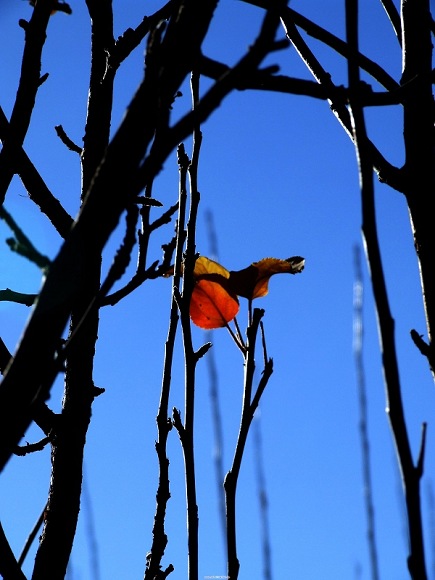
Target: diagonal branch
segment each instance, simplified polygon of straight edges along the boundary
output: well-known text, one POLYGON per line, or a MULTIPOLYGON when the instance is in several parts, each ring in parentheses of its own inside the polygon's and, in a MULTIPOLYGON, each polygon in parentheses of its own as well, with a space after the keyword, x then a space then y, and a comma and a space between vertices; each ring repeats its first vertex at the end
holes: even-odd
MULTIPOLYGON (((14 155, 15 169, 28 193, 29 197, 49 219, 62 238, 65 238, 72 226, 73 220, 60 203, 53 195, 25 152, 20 146, 15 145, 14 155)), ((9 141, 10 126, 2 108, 0 106, 0 139, 4 142, 9 141)))
POLYGON ((41 63, 42 52, 46 37, 46 31, 54 4, 54 0, 41 0, 36 3, 30 21, 25 24, 25 44, 22 62, 21 74, 15 102, 12 112, 8 137, 0 153, 0 205, 2 205, 8 188, 16 170, 16 152, 23 144, 29 125, 36 98, 37 91, 40 85, 41 63))

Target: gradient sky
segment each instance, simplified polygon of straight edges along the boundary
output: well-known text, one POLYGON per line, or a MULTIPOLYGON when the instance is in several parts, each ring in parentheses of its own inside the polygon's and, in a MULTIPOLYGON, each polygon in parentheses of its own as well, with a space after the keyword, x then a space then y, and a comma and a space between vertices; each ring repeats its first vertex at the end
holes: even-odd
MULTIPOLYGON (((263 309, 267 344, 275 370, 262 399, 256 422, 261 431, 269 509, 273 579, 307 580, 370 579, 356 377, 352 346, 354 263, 354 246, 361 246, 358 174, 353 146, 324 101, 298 96, 245 91, 232 94, 204 126, 199 172, 198 252, 211 255, 207 214, 212 213, 220 262, 229 269, 240 269, 263 257, 305 256, 307 264, 302 275, 273 277, 268 296, 257 301, 263 309)), ((166 278, 147 283, 115 307, 102 309, 94 382, 107 390, 94 403, 85 456, 85 485, 87 501, 83 502, 71 564, 71 579, 99 580, 92 575, 92 554, 98 556, 101 580, 142 578, 146 553, 150 548, 158 472, 154 446, 164 344, 167 334, 171 284, 166 278), (89 545, 89 523, 95 527, 97 550, 89 545)), ((433 559, 434 431, 435 390, 426 364, 408 336, 411 329, 426 334, 417 269, 405 199, 385 185, 375 183, 380 240, 396 333, 406 415, 414 456, 418 453, 422 421, 428 421, 426 467, 422 485, 429 576, 435 580, 433 559)), ((50 23, 42 70, 50 75, 40 89, 25 149, 55 195, 73 216, 79 211, 80 160, 58 140, 53 127, 59 123, 78 145, 84 133, 89 65, 89 23, 84 3, 72 1, 73 15, 56 14, 50 23)), ((407 539, 401 485, 385 409, 385 398, 376 322, 367 269, 364 261, 364 361, 366 374, 377 545, 381 580, 406 580, 407 539)), ((227 574, 215 489, 214 446, 208 367, 204 358, 198 366, 196 405, 196 452, 200 533, 200 578, 227 574)), ((50 454, 48 448, 38 454, 11 460, 0 477, 0 519, 17 555, 44 505, 49 482, 50 454)), ((240 580, 261 578, 263 562, 254 446, 251 432, 238 486, 240 580)), ((233 65, 256 36, 263 11, 235 0, 221 0, 204 49, 205 54, 233 65)), ((230 465, 238 428, 242 392, 243 360, 224 328, 212 333, 213 351, 217 363, 225 445, 222 453, 226 470, 230 465)), ((167 524, 169 541, 163 566, 175 564, 174 580, 187 578, 183 463, 180 445, 174 429, 169 438, 171 493, 167 524)), ((14 101, 23 46, 23 31, 16 22, 32 13, 27 2, 1 0, 0 27, 2 37, 0 103, 9 116, 14 101)), ((379 2, 363 3, 361 48, 367 56, 378 60, 396 80, 400 80, 401 59, 400 48, 379 2)), ((27 197, 20 180, 15 177, 4 204, 41 252, 55 258, 61 240, 27 197)), ((400 108, 367 110, 369 136, 393 164, 403 164, 400 108)), ((42 284, 39 270, 11 252, 3 241, 11 234, 0 221, 0 287, 35 293, 42 284)), ((293 0, 292 7, 344 39, 344 1, 293 0)), ((112 128, 114 132, 141 77, 143 53, 142 45, 118 72, 112 128)), ((0 303, 1 337, 13 352, 30 312, 24 306, 0 303)), ((156 9, 159 2, 114 1, 116 37, 156 9)), ((154 185, 153 196, 169 207, 178 199, 177 159, 174 151, 154 185)), ((272 55, 267 62, 280 64, 282 74, 310 79, 294 48, 272 55)), ((314 40, 308 40, 337 84, 346 84, 346 64, 314 40)), ((183 408, 183 367, 181 343, 178 339, 170 407, 183 408)), ((150 247, 149 263, 162 257, 160 246, 172 237, 173 224, 158 232, 150 247)), ((190 108, 188 87, 174 104, 174 119, 190 108)), ((104 255, 105 272, 124 232, 116 231, 104 255)), ((59 378, 48 405, 60 410, 62 386, 59 378)), ((207 339, 203 330, 193 328, 196 348, 207 339)), ((33 426, 25 436, 28 442, 38 441, 42 434, 33 426)), ((246 304, 242 304, 238 322, 245 327, 246 304)), ((25 574, 30 574, 34 549, 24 565, 25 574)))

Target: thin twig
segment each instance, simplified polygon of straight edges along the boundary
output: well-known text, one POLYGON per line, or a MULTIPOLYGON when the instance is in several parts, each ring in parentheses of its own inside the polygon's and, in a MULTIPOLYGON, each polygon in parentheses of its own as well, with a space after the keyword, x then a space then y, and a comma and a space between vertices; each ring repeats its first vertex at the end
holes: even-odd
POLYGON ((0 291, 0 301, 4 301, 13 302, 18 304, 22 304, 26 306, 32 306, 35 302, 37 298, 38 294, 30 294, 14 291, 8 288, 0 291))
MULTIPOLYGON (((29 197, 40 209, 48 218, 60 235, 65 238, 70 230, 73 222, 72 216, 70 216, 48 188, 46 184, 25 152, 22 148, 15 145, 15 155, 16 171, 28 193, 29 197)), ((9 123, 1 107, 0 108, 0 139, 3 141, 7 140, 10 129, 9 123)))
POLYGON ((22 567, 26 557, 31 547, 37 536, 38 532, 43 524, 44 518, 46 511, 47 505, 45 505, 37 519, 23 547, 18 559, 18 563, 20 567, 22 567))
POLYGON ((70 150, 79 154, 80 156, 82 153, 82 148, 77 145, 69 138, 64 129, 62 125, 57 125, 56 127, 55 125, 55 130, 58 136, 64 145, 70 150))
POLYGON ((25 42, 21 70, 21 75, 15 101, 10 119, 8 134, 0 154, 0 205, 2 205, 8 188, 17 169, 16 154, 21 150, 30 122, 38 90, 40 85, 41 63, 41 57, 46 38, 46 32, 54 1, 42 1, 36 3, 30 19, 26 26, 25 42))
POLYGON ((43 450, 51 441, 51 437, 45 437, 38 442, 30 444, 28 443, 23 446, 17 446, 14 451, 14 454, 18 456, 25 456, 25 455, 43 450))
POLYGON ((144 580, 153 580, 160 571, 162 561, 168 540, 165 530, 166 507, 170 497, 169 466, 169 460, 167 456, 167 443, 168 435, 172 427, 172 423, 168 416, 168 408, 172 373, 172 369, 175 341, 179 317, 176 297, 179 293, 182 257, 185 238, 185 232, 184 228, 186 208, 186 193, 184 185, 186 179, 188 160, 184 150, 184 146, 180 145, 178 149, 178 160, 180 176, 179 181, 179 187, 178 216, 176 233, 175 264, 172 285, 171 307, 170 311, 168 335, 166 340, 160 400, 156 421, 158 434, 155 446, 159 465, 159 482, 156 496, 157 502, 152 533, 153 537, 151 549, 147 556, 147 562, 144 580))
POLYGON ((195 383, 196 367, 199 355, 195 352, 193 347, 189 311, 190 301, 194 283, 193 271, 196 259, 196 220, 200 196, 198 189, 198 162, 202 138, 198 120, 195 114, 197 102, 199 98, 199 78, 197 72, 193 71, 191 77, 192 107, 194 113, 193 148, 191 161, 188 167, 190 182, 190 208, 187 226, 186 248, 184 256, 184 265, 183 288, 179 303, 185 362, 185 400, 184 423, 181 429, 177 428, 182 446, 185 466, 185 476, 187 511, 188 541, 188 580, 198 580, 198 510, 196 492, 196 480, 194 446, 195 383))
POLYGON ((7 240, 7 242, 11 250, 26 258, 35 264, 44 272, 49 266, 51 262, 49 258, 38 251, 11 215, 5 208, 4 206, 0 206, 0 219, 3 219, 15 236, 7 240))
POLYGON ((12 550, 7 540, 2 524, 0 523, 0 576, 6 580, 26 580, 25 576, 16 560, 12 550))
POLYGON ((244 363, 245 371, 242 408, 239 431, 232 464, 225 478, 224 484, 226 505, 227 530, 228 576, 237 580, 240 566, 237 553, 236 528, 236 496, 237 484, 246 443, 251 423, 263 392, 273 371, 272 359, 268 359, 261 378, 253 396, 252 396, 255 367, 255 345, 261 319, 265 311, 257 308, 253 311, 252 322, 247 329, 247 335, 246 352, 244 356, 244 363))

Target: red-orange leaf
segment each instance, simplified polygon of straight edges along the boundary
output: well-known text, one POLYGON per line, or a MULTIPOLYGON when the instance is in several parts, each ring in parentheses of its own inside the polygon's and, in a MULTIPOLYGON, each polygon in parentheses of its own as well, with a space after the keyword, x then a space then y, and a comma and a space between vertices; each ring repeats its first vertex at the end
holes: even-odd
POLYGON ((229 282, 229 286, 234 293, 248 299, 252 299, 265 296, 268 292, 268 283, 271 276, 278 273, 285 273, 294 274, 299 273, 303 270, 305 262, 303 258, 297 256, 285 260, 273 258, 266 258, 254 263, 242 270, 230 272, 229 282))
POLYGON ((239 309, 239 303, 237 297, 228 286, 228 282, 230 275, 229 271, 216 262, 201 255, 195 262, 194 273, 195 284, 192 294, 190 306, 190 316, 193 322, 198 326, 205 329, 213 329, 225 326, 229 322, 235 317, 239 309))
POLYGON ((213 329, 223 327, 235 317, 239 309, 239 305, 237 297, 229 293, 220 282, 203 278, 196 281, 192 294, 190 306, 190 316, 192 321, 198 326, 204 329, 213 329))

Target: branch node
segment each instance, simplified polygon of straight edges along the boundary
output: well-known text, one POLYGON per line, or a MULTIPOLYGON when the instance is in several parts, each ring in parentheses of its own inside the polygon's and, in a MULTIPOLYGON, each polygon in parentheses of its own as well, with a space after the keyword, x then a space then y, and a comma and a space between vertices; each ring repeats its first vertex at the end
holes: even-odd
POLYGON ((195 352, 196 360, 198 360, 204 356, 212 346, 212 342, 208 342, 204 344, 195 352))

